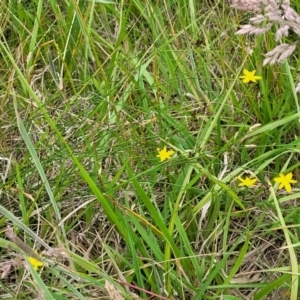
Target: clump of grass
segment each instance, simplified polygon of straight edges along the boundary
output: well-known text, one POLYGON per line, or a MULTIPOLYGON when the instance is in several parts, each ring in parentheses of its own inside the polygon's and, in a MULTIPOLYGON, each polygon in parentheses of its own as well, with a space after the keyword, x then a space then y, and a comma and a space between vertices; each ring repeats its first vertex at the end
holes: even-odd
POLYGON ((276 64, 263 69, 262 47, 267 52, 274 48, 274 40, 265 35, 255 39, 234 34, 242 16, 223 2, 199 1, 138 1, 111 3, 107 1, 71 1, 65 3, 54 1, 0 3, 1 18, 0 61, 5 71, 0 79, 2 119, 0 171, 1 177, 0 229, 4 233, 0 240, 1 297, 8 299, 150 299, 271 299, 284 298, 296 299, 298 282, 299 230, 298 189, 299 148, 299 114, 289 62, 285 60, 285 73, 276 64))

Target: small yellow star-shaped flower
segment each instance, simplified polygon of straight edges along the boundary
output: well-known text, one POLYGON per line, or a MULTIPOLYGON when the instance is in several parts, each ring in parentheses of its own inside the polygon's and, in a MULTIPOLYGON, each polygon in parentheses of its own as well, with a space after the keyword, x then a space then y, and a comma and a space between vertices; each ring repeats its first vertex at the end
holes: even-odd
POLYGON ((256 81, 261 79, 263 77, 255 75, 256 71, 255 70, 253 71, 248 71, 246 68, 245 70, 244 68, 243 73, 244 75, 238 77, 242 79, 243 79, 243 83, 255 82, 253 83, 257 82, 256 81))
POLYGON ((40 261, 33 257, 30 256, 28 257, 27 258, 29 262, 33 267, 36 270, 38 270, 38 268, 44 266, 44 263, 40 261))
POLYGON ((247 177, 244 179, 240 177, 238 177, 238 180, 242 182, 238 184, 240 185, 238 186, 246 186, 248 187, 255 186, 255 184, 257 180, 256 178, 251 179, 248 177, 247 177))
POLYGON ((274 180, 276 183, 280 183, 279 188, 280 189, 284 188, 288 193, 290 193, 292 189, 291 187, 291 183, 297 183, 297 180, 293 180, 292 178, 293 174, 291 173, 286 174, 288 175, 281 174, 280 172, 279 177, 274 178, 274 180))
POLYGON ((174 153, 174 151, 172 150, 167 151, 166 146, 163 149, 157 148, 158 154, 156 157, 159 157, 161 162, 162 161, 163 161, 167 159, 170 159, 171 157, 174 153))

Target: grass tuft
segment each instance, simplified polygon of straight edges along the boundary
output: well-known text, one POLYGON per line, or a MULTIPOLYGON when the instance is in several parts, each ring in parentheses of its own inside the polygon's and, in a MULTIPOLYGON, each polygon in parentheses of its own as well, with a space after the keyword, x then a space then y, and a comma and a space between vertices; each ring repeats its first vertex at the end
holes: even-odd
MULTIPOLYGON (((274 21, 268 30, 246 26, 249 16, 254 18, 257 6, 249 13, 236 10, 225 1, 104 1, 4 1, 0 2, 0 58, 2 69, 0 81, 1 134, 0 139, 0 254, 0 298, 7 299, 191 299, 195 300, 230 299, 298 299, 298 265, 300 238, 299 183, 290 181, 291 189, 274 178, 292 173, 292 180, 299 180, 299 124, 300 116, 297 79, 298 63, 295 52, 291 51, 280 64, 267 64, 263 54, 267 53, 268 62, 273 58, 272 49, 297 49, 298 36, 284 35, 280 22, 274 21), (244 70, 255 71, 256 82, 243 83, 244 70), (33 267, 27 257, 38 257, 41 262, 33 267), (258 36, 237 35, 239 29, 244 33, 262 33, 258 36), (291 48, 284 46, 277 48, 278 43, 296 45, 291 48)), ((290 3, 295 13, 299 10, 299 3, 290 3)), ((236 0, 234 6, 238 8, 242 1, 236 0)), ((290 28, 297 35, 296 26, 290 28)))

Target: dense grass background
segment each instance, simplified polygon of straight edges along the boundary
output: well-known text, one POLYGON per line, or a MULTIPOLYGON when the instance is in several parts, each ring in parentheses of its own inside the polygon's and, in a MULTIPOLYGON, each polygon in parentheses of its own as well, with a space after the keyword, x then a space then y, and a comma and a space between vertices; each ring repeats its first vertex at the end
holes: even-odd
MULTIPOLYGON (((284 64, 262 68, 263 55, 275 46, 273 33, 258 37, 236 36, 235 32, 251 15, 233 10, 226 1, 182 0, 75 1, 37 0, 32 1, 2 0, 0 4, 1 116, 0 159, 1 163, 0 242, 2 279, 0 283, 0 299, 194 299, 298 299, 298 264, 300 237, 299 185, 295 185, 291 194, 278 189, 273 180, 280 172, 291 172, 299 180, 299 148, 300 111, 297 97, 293 91, 298 67, 297 56, 284 64), (31 248, 43 253, 44 267, 37 271, 17 261, 31 254, 23 248, 4 237, 8 226, 31 248), (255 71, 263 78, 258 83, 245 85, 239 78, 244 68, 255 71), (259 183, 253 189, 238 186, 238 176, 257 176, 259 183), (157 157, 157 149, 165 146, 176 152, 171 159, 161 163, 157 157), (3 270, 10 264, 14 265, 8 273, 3 270)), ((300 4, 293 3, 294 8, 300 10, 300 4)))

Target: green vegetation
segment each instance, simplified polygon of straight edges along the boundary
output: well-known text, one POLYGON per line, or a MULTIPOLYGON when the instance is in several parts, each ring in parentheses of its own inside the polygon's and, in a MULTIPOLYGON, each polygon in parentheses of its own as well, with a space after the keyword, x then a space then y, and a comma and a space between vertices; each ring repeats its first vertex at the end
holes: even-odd
MULTIPOLYGON (((263 67, 264 54, 276 47, 273 30, 259 37, 235 35, 241 24, 246 24, 251 14, 231 9, 227 1, 197 0, 81 0, 77 1, 39 0, 29 1, 0 1, 1 118, 0 167, 1 178, 0 229, 1 274, 0 299, 59 299, 177 299, 181 300, 298 299, 298 290, 300 230, 299 184, 290 180, 299 180, 300 133, 300 110, 294 84, 299 64, 295 55, 283 64, 263 67), (243 70, 255 71, 256 82, 244 83, 243 70)), ((294 9, 300 11, 300 4, 292 3, 294 9)))

